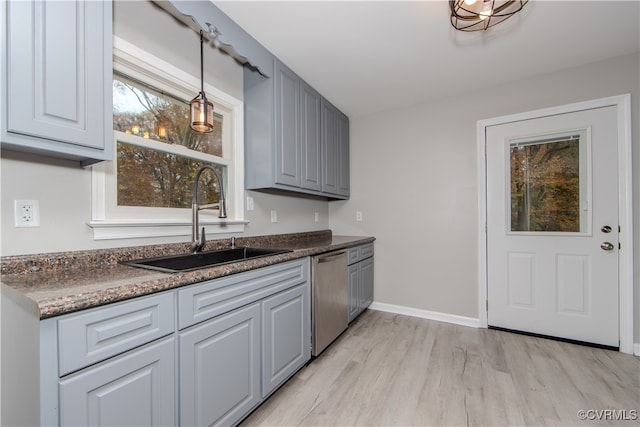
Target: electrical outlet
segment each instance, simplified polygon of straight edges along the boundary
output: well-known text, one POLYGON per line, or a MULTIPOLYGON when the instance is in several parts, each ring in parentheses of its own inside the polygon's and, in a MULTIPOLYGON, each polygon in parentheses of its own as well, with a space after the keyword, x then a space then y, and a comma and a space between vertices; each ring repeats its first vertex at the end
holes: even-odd
POLYGON ((14 200, 14 211, 15 227, 40 227, 39 200, 14 200))
POLYGON ((315 222, 319 222, 319 212, 315 212, 314 216, 314 220, 315 222))
POLYGON ((363 221, 363 215, 361 211, 356 211, 356 221, 363 221))
POLYGON ((277 211, 275 210, 271 210, 271 222, 273 223, 277 223, 278 221, 277 215, 277 211))
POLYGON ((247 196, 246 201, 247 207, 247 211, 253 211, 254 209, 254 201, 253 197, 249 196, 247 196))

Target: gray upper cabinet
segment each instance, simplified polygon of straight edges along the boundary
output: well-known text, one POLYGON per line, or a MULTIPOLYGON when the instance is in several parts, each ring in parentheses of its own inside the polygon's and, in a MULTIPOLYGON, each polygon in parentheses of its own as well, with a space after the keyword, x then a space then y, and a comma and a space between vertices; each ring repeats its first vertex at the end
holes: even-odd
POLYGON ((349 120, 347 116, 340 112, 338 112, 337 123, 338 150, 337 151, 338 156, 337 160, 338 186, 338 194, 347 198, 350 196, 350 170, 349 147, 349 120))
POLYGON ((322 99, 319 93, 303 81, 300 81, 300 133, 301 163, 301 187, 307 189, 317 191, 322 191, 322 184, 321 180, 322 164, 321 127, 321 103, 322 99))
POLYGON ((300 79, 282 63, 276 60, 274 73, 275 85, 275 127, 275 156, 276 170, 275 183, 299 187, 301 183, 301 153, 299 139, 299 109, 300 79))
POLYGON ((81 161, 85 165, 113 158, 112 123, 112 1, 12 1, 4 2, 2 72, 2 148, 39 153, 81 161))
POLYGON ((349 123, 348 118, 335 107, 323 98, 322 103, 322 143, 323 169, 322 192, 329 193, 348 198, 350 190, 349 181, 349 123))
POLYGON ((244 71, 245 133, 245 183, 247 189, 275 189, 322 196, 332 199, 345 199, 349 197, 349 135, 348 118, 324 99, 321 95, 278 60, 273 58, 273 78, 266 78, 246 67, 244 71), (325 106, 331 106, 332 114, 324 114, 325 106), (328 180, 333 185, 326 185, 328 180))

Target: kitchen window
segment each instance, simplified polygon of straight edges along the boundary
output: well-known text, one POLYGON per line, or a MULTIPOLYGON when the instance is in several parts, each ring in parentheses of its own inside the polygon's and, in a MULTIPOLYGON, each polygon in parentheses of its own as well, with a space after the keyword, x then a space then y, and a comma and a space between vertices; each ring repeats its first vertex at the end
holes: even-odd
MULTIPOLYGON (((215 122, 213 132, 206 134, 194 133, 189 127, 189 101, 199 90, 200 80, 120 39, 114 38, 113 107, 113 127, 116 156, 114 162, 104 162, 93 167, 93 200, 91 225, 96 240, 105 239, 189 235, 191 231, 191 191, 196 171, 204 164, 212 165, 223 179, 229 218, 222 220, 217 217, 217 211, 201 211, 200 223, 206 227, 207 234, 243 231, 244 224, 243 189, 242 102, 204 83, 207 96, 214 104, 215 122)), ((220 198, 217 180, 208 172, 203 174, 198 197, 201 202, 215 202, 220 198)))

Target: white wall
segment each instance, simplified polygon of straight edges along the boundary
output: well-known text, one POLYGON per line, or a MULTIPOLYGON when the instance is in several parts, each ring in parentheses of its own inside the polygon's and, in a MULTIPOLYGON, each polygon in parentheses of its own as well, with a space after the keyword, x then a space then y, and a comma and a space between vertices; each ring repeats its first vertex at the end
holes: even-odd
MULTIPOLYGON (((0 216, 0 255, 12 255, 89 249, 187 241, 191 236, 164 238, 94 241, 92 231, 87 225, 91 218, 91 169, 83 169, 75 162, 3 150, 0 159, 0 216), (41 226, 37 228, 15 228, 13 224, 13 203, 14 199, 34 199, 39 201, 41 226)), ((114 5, 114 34, 171 63, 198 77, 200 72, 199 65, 199 36, 148 1, 116 1, 114 5)), ((319 230, 328 228, 328 202, 321 200, 251 192, 245 192, 254 198, 255 210, 245 214, 250 223, 246 226, 244 236, 319 230), (278 213, 278 223, 270 223, 270 212, 274 208, 278 213), (315 223, 314 212, 320 213, 320 221, 315 223)), ((243 98, 242 69, 230 56, 209 48, 205 53, 205 81, 239 99, 243 98)), ((210 239, 229 237, 225 235, 211 235, 210 239)), ((185 218, 190 219, 190 211, 185 213, 185 218)))
POLYGON ((635 275, 635 343, 640 342, 640 186, 638 181, 640 170, 638 119, 640 91, 640 61, 638 53, 468 94, 351 120, 351 200, 330 203, 330 226, 336 234, 376 235, 375 301, 395 305, 474 318, 478 317, 477 141, 476 128, 478 120, 626 93, 632 93, 634 209, 634 245, 636 249, 635 275), (363 222, 355 222, 355 211, 363 211, 363 222))

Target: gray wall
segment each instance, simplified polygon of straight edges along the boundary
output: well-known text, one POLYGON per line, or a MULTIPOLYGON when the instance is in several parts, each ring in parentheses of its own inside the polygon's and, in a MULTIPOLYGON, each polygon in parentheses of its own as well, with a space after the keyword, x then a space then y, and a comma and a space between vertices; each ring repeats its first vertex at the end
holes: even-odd
POLYGON ((640 343, 640 186, 638 182, 640 167, 638 120, 640 90, 638 53, 568 70, 456 97, 351 120, 351 174, 352 196, 350 201, 330 203, 330 226, 336 234, 376 235, 375 301, 426 310, 476 318, 478 314, 478 295, 477 120, 627 93, 632 95, 634 208, 635 284, 635 342, 640 343), (363 222, 355 222, 355 211, 363 211, 363 222))
MULTIPOLYGON (((91 169, 83 169, 75 162, 2 150, 0 164, 1 241, 0 252, 3 256, 12 255, 177 242, 189 240, 189 236, 181 237, 94 241, 91 229, 86 225, 91 219, 91 169), (34 199, 39 201, 41 226, 37 228, 15 228, 13 224, 13 203, 14 199, 34 199)), ((117 1, 114 6, 114 34, 138 46, 156 56, 180 67, 194 76, 199 76, 199 42, 198 35, 149 2, 141 1, 117 1)), ((328 228, 328 201, 308 199, 252 192, 245 192, 254 198, 255 210, 245 214, 250 223, 245 228, 244 236, 319 230, 328 228), (274 208, 278 213, 278 223, 270 223, 270 212, 274 208), (320 222, 315 222, 315 211, 320 214, 320 222)), ((243 84, 242 68, 229 56, 213 49, 207 49, 205 53, 205 81, 242 100, 243 84)), ((225 235, 211 235, 210 239, 229 237, 225 235)), ((190 212, 185 212, 185 218, 190 219, 190 212)))

